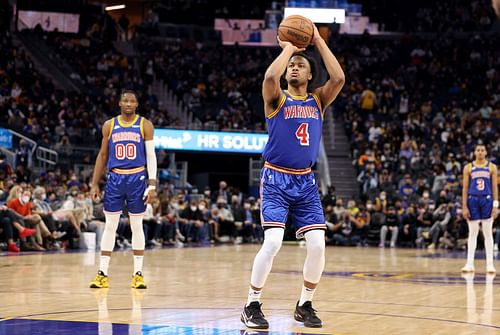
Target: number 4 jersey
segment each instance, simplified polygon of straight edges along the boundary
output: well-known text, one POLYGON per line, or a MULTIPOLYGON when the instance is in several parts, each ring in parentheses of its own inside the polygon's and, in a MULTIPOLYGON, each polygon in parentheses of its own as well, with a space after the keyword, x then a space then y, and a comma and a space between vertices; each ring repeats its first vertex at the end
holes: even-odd
POLYGON ((483 166, 474 165, 474 161, 471 164, 471 171, 470 175, 469 184, 468 195, 477 196, 485 196, 492 195, 491 178, 490 167, 490 163, 488 162, 483 166))
POLYGON ((111 120, 111 129, 108 140, 108 148, 109 152, 108 165, 108 170, 119 169, 130 169, 139 167, 143 167, 146 165, 146 161, 144 137, 144 132, 143 128, 144 118, 136 114, 136 116, 132 123, 125 124, 121 119, 119 115, 111 120))
POLYGON ((319 99, 315 94, 309 94, 305 96, 295 96, 284 90, 277 107, 267 118, 269 139, 263 154, 264 160, 278 166, 295 169, 302 169, 311 167, 316 161, 318 154, 322 131, 322 123, 323 113, 319 99))

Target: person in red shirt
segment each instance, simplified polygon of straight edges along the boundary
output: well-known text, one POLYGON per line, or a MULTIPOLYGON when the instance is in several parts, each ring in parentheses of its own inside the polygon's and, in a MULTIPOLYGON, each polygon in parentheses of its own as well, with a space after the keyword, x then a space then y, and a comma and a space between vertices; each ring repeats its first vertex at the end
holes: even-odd
POLYGON ((46 249, 42 247, 43 243, 43 238, 51 236, 51 234, 39 214, 32 214, 32 209, 33 205, 31 201, 31 191, 27 190, 24 190, 20 197, 12 199, 7 203, 7 207, 13 210, 21 216, 24 221, 28 224, 35 226, 36 231, 35 240, 36 240, 33 244, 34 249, 39 251, 43 251, 46 249))
POLYGON ((0 231, 2 231, 2 234, 7 242, 8 246, 8 251, 17 253, 21 251, 14 241, 14 227, 18 232, 19 238, 24 238, 32 235, 36 233, 36 230, 23 227, 20 223, 16 221, 11 209, 4 205, 0 206, 0 231))

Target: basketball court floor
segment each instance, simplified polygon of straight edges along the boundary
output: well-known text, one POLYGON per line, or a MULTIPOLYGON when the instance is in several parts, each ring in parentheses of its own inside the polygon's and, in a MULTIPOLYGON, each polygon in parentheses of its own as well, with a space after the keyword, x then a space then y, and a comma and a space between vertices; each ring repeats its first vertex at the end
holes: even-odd
MULTIPOLYGON (((52 334, 149 335, 184 334, 465 334, 500 334, 500 276, 486 276, 484 258, 478 251, 476 265, 476 274, 463 277, 459 271, 464 263, 465 253, 440 252, 430 253, 425 250, 327 247, 327 260, 325 273, 315 296, 314 305, 325 326, 318 329, 305 328, 293 320, 293 311, 300 293, 305 249, 297 245, 284 245, 274 262, 274 266, 263 294, 263 310, 270 323, 270 331, 253 331, 245 328, 238 318, 246 299, 253 256, 258 251, 259 245, 229 246, 146 250, 144 273, 149 289, 140 291, 129 288, 132 269, 131 251, 114 253, 110 265, 110 288, 101 290, 87 288, 88 284, 97 271, 98 253, 34 253, 0 257, 0 335, 52 334)), ((496 268, 500 268, 497 255, 496 268)))

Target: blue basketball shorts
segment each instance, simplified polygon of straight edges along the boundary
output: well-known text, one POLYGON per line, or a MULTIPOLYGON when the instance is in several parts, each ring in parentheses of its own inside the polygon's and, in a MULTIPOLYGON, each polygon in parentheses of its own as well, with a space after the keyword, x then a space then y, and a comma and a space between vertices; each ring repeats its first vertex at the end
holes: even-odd
POLYGON ((476 220, 482 220, 491 218, 493 205, 493 198, 491 195, 479 196, 469 195, 467 201, 467 206, 471 217, 471 221, 476 220))
POLYGON ((261 185, 260 189, 261 197, 261 218, 263 229, 276 228, 285 228, 286 221, 289 213, 291 214, 296 233, 297 238, 302 238, 307 231, 318 229, 326 230, 325 219, 314 175, 310 168, 301 170, 289 169, 276 166, 266 162, 260 176, 261 180, 261 185))
POLYGON ((114 169, 109 172, 104 195, 104 211, 110 213, 121 213, 124 206, 126 205, 129 214, 141 214, 145 212, 146 206, 143 196, 147 186, 147 175, 145 170, 143 168, 140 172, 132 173, 128 173, 125 171, 133 171, 137 169, 124 170, 114 169), (115 172, 120 170, 120 173, 115 172))

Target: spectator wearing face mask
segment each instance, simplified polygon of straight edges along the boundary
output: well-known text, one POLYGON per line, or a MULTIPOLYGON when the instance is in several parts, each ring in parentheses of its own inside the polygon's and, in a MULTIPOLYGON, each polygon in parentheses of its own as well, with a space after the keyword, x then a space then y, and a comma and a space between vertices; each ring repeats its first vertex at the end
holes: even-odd
POLYGON ((430 245, 429 243, 428 249, 435 249, 437 246, 439 238, 446 230, 448 225, 452 219, 452 212, 454 209, 453 203, 443 203, 433 212, 433 224, 429 231, 429 235, 432 240, 430 245))
POLYGON ((203 242, 208 240, 208 227, 204 219, 203 213, 199 210, 197 201, 191 200, 189 205, 180 213, 180 218, 179 220, 185 230, 181 232, 187 237, 188 242, 203 242))
MULTIPOLYGON (((46 193, 45 188, 38 186, 33 192, 34 214, 38 214, 46 225, 55 240, 60 239, 63 241, 68 241, 74 237, 78 237, 78 232, 79 228, 74 217, 71 213, 66 213, 66 215, 61 215, 57 216, 52 210, 46 199, 46 193)), ((50 245, 51 248, 60 249, 60 243, 56 242, 50 245)))
POLYGON ((417 234, 416 245, 418 248, 425 247, 425 241, 429 236, 429 231, 432 225, 433 213, 435 209, 435 203, 431 200, 428 205, 429 206, 419 207, 417 219, 417 234))
POLYGON ((229 240, 234 242, 237 234, 236 229, 234 222, 234 218, 233 214, 230 209, 226 208, 226 202, 222 196, 217 199, 215 206, 212 210, 212 214, 215 218, 218 224, 219 228, 219 232, 220 236, 228 236, 229 240))
POLYGON ((386 213, 387 211, 388 205, 388 201, 386 192, 380 192, 379 196, 375 199, 375 209, 377 212, 381 212, 386 213))
POLYGON ((406 174, 399 188, 399 196, 408 198, 412 197, 416 190, 413 184, 413 182, 410 175, 406 174))
POLYGON ((16 219, 14 215, 12 215, 11 210, 6 206, 2 205, 0 208, 0 241, 5 240, 7 243, 7 251, 17 253, 21 251, 15 242, 17 236, 22 239, 30 236, 36 233, 36 230, 23 227, 16 219))
POLYGON ((337 198, 335 206, 333 208, 333 212, 336 216, 337 220, 338 220, 343 217, 344 213, 346 212, 346 208, 343 205, 343 199, 341 198, 337 198))
POLYGON ((223 198, 226 204, 229 203, 230 203, 230 194, 228 191, 227 183, 224 181, 220 181, 219 184, 219 188, 215 192, 211 192, 212 203, 216 203, 217 199, 219 199, 221 197, 223 198))
POLYGON ((40 216, 40 215, 32 213, 33 203, 29 200, 31 200, 31 191, 27 190, 23 190, 21 196, 15 199, 10 200, 7 204, 7 206, 17 213, 23 219, 26 224, 33 226, 36 230, 35 239, 29 247, 37 251, 42 251, 47 250, 43 247, 44 241, 53 238, 50 232, 40 216))

